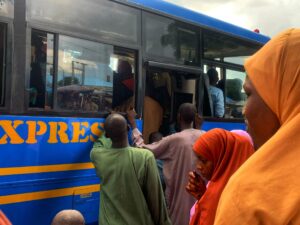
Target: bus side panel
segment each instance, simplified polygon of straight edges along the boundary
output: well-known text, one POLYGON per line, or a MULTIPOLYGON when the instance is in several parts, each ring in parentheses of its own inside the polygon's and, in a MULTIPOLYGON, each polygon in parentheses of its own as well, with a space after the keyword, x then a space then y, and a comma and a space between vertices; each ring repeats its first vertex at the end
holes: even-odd
MULTIPOLYGON (((16 225, 30 224, 34 225, 49 224, 55 214, 63 209, 77 209, 82 212, 88 224, 97 224, 99 213, 99 198, 100 182, 95 173, 95 169, 90 161, 90 152, 93 144, 103 132, 103 125, 104 119, 94 118, 71 118, 49 117, 19 116, 10 116, 0 115, 0 149, 1 153, 0 162, 0 207, 12 222, 16 225)), ((137 120, 137 123, 140 129, 143 121, 137 120)))
POLYGON ((238 129, 242 130, 246 130, 246 126, 245 123, 231 122, 226 122, 208 121, 204 121, 203 126, 202 124, 202 129, 206 131, 216 128, 220 128, 228 130, 234 130, 238 129))
POLYGON ((51 224, 51 222, 57 212, 64 209, 76 209, 80 211, 83 215, 86 221, 86 225, 98 224, 99 195, 99 192, 93 193, 89 200, 85 202, 77 202, 75 207, 70 207, 74 202, 74 198, 80 199, 80 196, 71 196, 56 198, 41 200, 18 203, 1 206, 1 209, 7 216, 14 225, 29 224, 35 224, 39 225, 44 224, 51 224))

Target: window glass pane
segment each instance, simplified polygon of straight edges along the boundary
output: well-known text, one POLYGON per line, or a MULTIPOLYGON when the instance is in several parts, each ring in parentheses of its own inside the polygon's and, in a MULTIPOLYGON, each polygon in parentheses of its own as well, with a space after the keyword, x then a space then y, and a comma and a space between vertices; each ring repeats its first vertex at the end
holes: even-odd
POLYGON ((243 83, 245 79, 246 75, 245 72, 236 71, 232 70, 226 69, 226 77, 225 88, 226 96, 225 100, 226 102, 225 117, 230 118, 243 118, 242 112, 246 99, 246 95, 244 92, 243 87, 243 83))
POLYGON ((139 25, 138 21, 139 15, 139 11, 133 8, 132 8, 106 0, 93 0, 89 1, 75 0, 29 0, 29 10, 27 18, 30 20, 42 21, 60 25, 64 29, 72 27, 72 31, 75 28, 86 30, 89 32, 100 34, 102 38, 109 39, 125 40, 128 42, 136 43, 138 40, 137 30, 139 25))
POLYGON ((194 64, 198 62, 197 46, 197 32, 191 30, 183 27, 173 20, 154 15, 149 14, 145 14, 145 29, 146 51, 148 55, 163 57, 182 62, 186 64, 194 64))
POLYGON ((135 61, 134 54, 122 54, 114 53, 113 46, 74 38, 66 36, 60 36, 59 41, 58 78, 57 76, 57 103, 59 108, 67 110, 89 112, 107 112, 113 109, 119 111, 126 111, 129 106, 133 105, 134 87, 134 75, 135 61))
POLYGON ((0 24, 0 106, 4 106, 5 102, 5 54, 6 32, 6 27, 4 24, 0 24))
POLYGON ((32 30, 31 39, 31 71, 30 76, 29 99, 29 107, 40 108, 52 108, 53 100, 53 63, 54 35, 43 31, 32 30))
POLYGON ((198 44, 197 43, 198 39, 197 37, 197 33, 193 31, 186 29, 182 28, 178 28, 179 46, 179 55, 180 59, 179 60, 184 62, 184 63, 188 65, 192 65, 197 63, 199 62, 198 58, 199 60, 197 49, 198 44))
POLYGON ((2 16, 12 18, 14 17, 14 0, 1 0, 0 3, 0 16, 2 16))
POLYGON ((262 46, 247 42, 231 37, 225 35, 210 31, 206 31, 203 33, 204 45, 204 57, 208 59, 218 60, 222 59, 226 62, 228 62, 243 65, 245 59, 250 56, 258 50, 262 46))

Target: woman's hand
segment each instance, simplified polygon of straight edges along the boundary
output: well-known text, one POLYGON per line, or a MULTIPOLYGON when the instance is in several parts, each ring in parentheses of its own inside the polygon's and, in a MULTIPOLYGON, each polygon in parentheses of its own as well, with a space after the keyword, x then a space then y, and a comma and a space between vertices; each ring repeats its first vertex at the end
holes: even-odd
POLYGON ((189 172, 189 181, 186 187, 186 191, 198 200, 200 199, 205 192, 206 191, 206 187, 205 183, 202 179, 201 176, 194 171, 192 172, 193 171, 189 172))

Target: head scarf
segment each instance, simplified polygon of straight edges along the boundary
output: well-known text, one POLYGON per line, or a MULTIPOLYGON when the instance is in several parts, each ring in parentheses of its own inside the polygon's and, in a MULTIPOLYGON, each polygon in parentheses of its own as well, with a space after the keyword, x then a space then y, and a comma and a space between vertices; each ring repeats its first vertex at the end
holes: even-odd
POLYGON ((254 145, 252 138, 246 131, 237 129, 235 130, 231 130, 231 132, 235 133, 244 137, 248 139, 248 140, 251 144, 253 147, 254 145))
POLYGON ((0 210, 0 224, 3 225, 12 225, 10 221, 8 220, 4 213, 0 210))
POLYGON ((221 129, 213 129, 202 135, 194 144, 193 149, 196 154, 202 156, 213 163, 213 171, 211 179, 206 191, 202 197, 197 203, 195 213, 189 225, 213 225, 215 214, 220 196, 227 182, 231 176, 240 166, 240 165, 255 151, 248 138, 232 132, 221 129))
POLYGON ((263 145, 258 150, 233 176, 223 192, 214 224, 220 225, 227 224, 233 225, 248 224, 270 224, 274 225, 289 224, 300 224, 300 178, 300 102, 300 29, 290 29, 275 37, 253 56, 246 61, 245 68, 249 78, 260 96, 277 117, 280 123, 280 127, 276 133, 263 145))

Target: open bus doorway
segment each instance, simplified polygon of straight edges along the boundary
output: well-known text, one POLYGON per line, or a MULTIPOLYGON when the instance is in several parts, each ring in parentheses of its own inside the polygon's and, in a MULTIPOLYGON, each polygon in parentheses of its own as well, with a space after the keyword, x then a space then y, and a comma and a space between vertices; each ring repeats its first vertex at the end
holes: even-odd
POLYGON ((173 133, 179 131, 177 123, 177 112, 178 108, 182 103, 187 102, 192 103, 198 106, 198 97, 197 82, 200 77, 200 69, 188 70, 169 67, 170 68, 162 67, 154 67, 148 66, 146 74, 146 85, 144 101, 144 110, 143 117, 144 119, 143 134, 145 142, 148 143, 148 138, 150 133, 158 131, 160 132, 165 136, 173 133))

